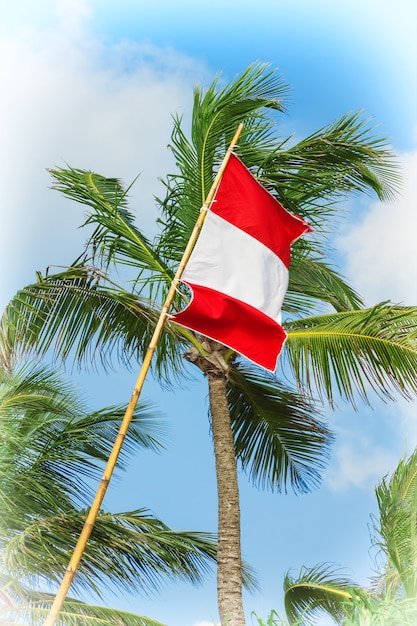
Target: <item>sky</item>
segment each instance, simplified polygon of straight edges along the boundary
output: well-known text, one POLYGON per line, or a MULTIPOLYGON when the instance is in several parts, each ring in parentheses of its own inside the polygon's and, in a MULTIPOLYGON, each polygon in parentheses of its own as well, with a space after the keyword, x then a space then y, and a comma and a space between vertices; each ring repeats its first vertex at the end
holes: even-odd
MULTIPOLYGON (((417 304, 416 218, 417 124, 417 10, 414 0, 341 0, 337 3, 326 0, 191 1, 59 0, 0 0, 0 189, 0 308, 4 307, 15 292, 48 266, 66 266, 80 254, 86 233, 78 228, 83 220, 83 208, 64 199, 51 189, 47 168, 69 165, 121 178, 128 184, 140 173, 130 198, 139 225, 149 236, 155 232, 154 196, 161 192, 159 179, 174 169, 168 149, 173 114, 190 115, 194 83, 208 85, 219 71, 228 81, 257 59, 272 64, 291 86, 291 106, 279 124, 282 134, 302 138, 350 111, 363 110, 397 153, 403 176, 402 191, 393 201, 382 203, 370 197, 352 198, 342 207, 347 211, 333 242, 335 263, 369 305, 386 300, 409 304, 417 304)), ((373 402, 373 409, 359 405, 357 413, 345 404, 325 414, 336 436, 331 458, 319 489, 305 496, 274 494, 257 490, 240 474, 243 556, 257 571, 262 591, 244 596, 249 624, 252 610, 265 619, 273 608, 282 613, 282 581, 285 571, 332 561, 364 586, 373 572, 375 551, 370 549, 369 521, 376 508, 374 489, 381 477, 394 469, 401 456, 417 444, 416 404, 399 400, 393 403, 373 402)), ((208 406, 205 382, 196 376, 186 389, 162 390, 149 378, 143 394, 159 406, 169 429, 167 450, 160 454, 142 453, 110 488, 104 505, 113 511, 147 507, 172 528, 215 531, 217 518, 213 453, 207 416, 208 406)), ((212 626, 217 620, 215 573, 199 587, 171 582, 156 596, 108 596, 108 604, 140 613, 172 626, 212 626)), ((90 375, 68 371, 93 408, 129 400, 137 372, 90 375)))

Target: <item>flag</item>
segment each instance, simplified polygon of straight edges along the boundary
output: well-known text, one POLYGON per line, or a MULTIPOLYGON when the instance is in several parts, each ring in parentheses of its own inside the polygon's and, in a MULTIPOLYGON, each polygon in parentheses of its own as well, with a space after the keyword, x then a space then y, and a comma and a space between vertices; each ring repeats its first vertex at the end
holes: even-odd
POLYGON ((286 335, 281 325, 281 307, 288 285, 288 273, 290 261, 290 244, 312 228, 300 217, 290 214, 253 176, 236 155, 232 153, 229 160, 193 251, 180 279, 191 288, 192 298, 185 310, 170 316, 174 322, 224 344, 264 368, 274 372, 286 335))

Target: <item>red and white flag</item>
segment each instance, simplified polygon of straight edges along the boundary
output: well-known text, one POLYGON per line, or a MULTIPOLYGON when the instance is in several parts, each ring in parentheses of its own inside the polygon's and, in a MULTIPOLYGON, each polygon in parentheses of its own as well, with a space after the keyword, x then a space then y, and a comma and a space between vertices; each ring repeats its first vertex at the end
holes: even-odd
POLYGON ((252 175, 236 155, 232 154, 228 163, 196 244, 181 279, 192 290, 192 300, 184 310, 171 316, 173 321, 226 345, 267 370, 274 371, 281 350, 287 336, 281 325, 281 307, 288 285, 288 272, 290 261, 290 245, 304 233, 311 230, 310 226, 302 219, 286 211, 281 205, 252 175))

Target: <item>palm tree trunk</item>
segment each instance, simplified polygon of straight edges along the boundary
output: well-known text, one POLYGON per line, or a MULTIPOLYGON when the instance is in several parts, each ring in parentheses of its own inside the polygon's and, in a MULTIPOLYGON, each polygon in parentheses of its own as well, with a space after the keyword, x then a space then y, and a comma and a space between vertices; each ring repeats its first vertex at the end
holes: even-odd
POLYGON ((209 392, 212 432, 213 436, 216 468, 218 495, 218 552, 217 583, 219 612, 222 626, 245 626, 242 595, 242 567, 240 533, 240 511, 237 469, 233 436, 231 428, 230 414, 227 399, 226 379, 223 373, 211 370, 207 373, 209 384, 209 392))

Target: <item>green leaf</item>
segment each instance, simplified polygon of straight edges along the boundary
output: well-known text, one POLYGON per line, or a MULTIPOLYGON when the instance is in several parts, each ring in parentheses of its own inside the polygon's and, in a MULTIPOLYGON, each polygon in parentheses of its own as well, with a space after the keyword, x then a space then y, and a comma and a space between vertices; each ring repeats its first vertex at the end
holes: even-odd
MULTIPOLYGON (((119 263, 134 267, 136 271, 145 271, 144 280, 149 287, 149 282, 157 282, 161 281, 169 284, 172 279, 172 275, 149 241, 141 232, 134 223, 134 217, 127 207, 127 193, 118 179, 105 177, 92 172, 69 167, 65 169, 60 168, 49 170, 55 181, 53 188, 91 209, 83 226, 92 224, 96 227, 86 246, 86 253, 90 256, 94 265, 107 270, 112 263, 119 263)), ((136 274, 135 283, 139 280, 136 274)))
MULTIPOLYGON (((112 448, 126 407, 120 406, 108 407, 91 413, 87 410, 74 387, 67 383, 50 368, 29 363, 11 372, 0 372, 0 506, 2 513, 0 520, 0 531, 8 535, 9 530, 24 528, 34 515, 44 516, 69 509, 74 504, 89 505, 94 494, 91 485, 91 479, 98 482, 112 448)), ((124 467, 126 459, 140 448, 160 450, 162 430, 151 410, 151 406, 143 402, 135 410, 119 462, 120 470, 124 467)))
MULTIPOLYGON (((88 413, 72 387, 52 370, 44 366, 26 364, 23 368, 0 370, 0 506, 2 513, 0 520, 0 596, 5 610, 0 615, 7 614, 36 624, 37 616, 46 614, 39 610, 37 589, 60 583, 86 519, 87 511, 77 507, 92 500, 91 480, 98 480, 113 445, 125 407, 116 406, 88 413)), ((207 533, 188 531, 174 531, 144 509, 123 513, 108 513, 101 510, 75 578, 73 589, 103 597, 110 592, 136 590, 145 594, 159 589, 167 579, 182 579, 193 583, 200 582, 215 562, 217 548, 214 536, 207 533)), ((121 457, 121 461, 141 448, 161 449, 156 437, 160 433, 151 414, 143 404, 136 409, 121 457)), ((140 617, 126 617, 127 621, 116 621, 117 612, 109 612, 109 623, 141 624, 140 617)), ((79 610, 95 623, 95 609, 84 606, 79 610)), ((247 581, 251 583, 251 574, 248 570, 247 581)))
MULTIPOLYGON (((90 540, 86 548, 73 585, 74 591, 92 591, 101 597, 110 590, 138 591, 145 594, 157 590, 170 578, 183 579, 193 583, 200 582, 203 576, 210 571, 216 557, 216 544, 212 535, 187 531, 174 531, 143 509, 131 512, 113 514, 100 511, 90 540)), ((86 518, 87 511, 70 510, 41 518, 19 533, 15 533, 4 545, 0 562, 5 571, 13 572, 15 578, 25 581, 28 576, 39 585, 60 582, 86 518)))
POLYGON ((288 484, 296 491, 306 492, 319 484, 321 471, 325 466, 332 437, 330 432, 323 422, 319 420, 317 408, 305 398, 290 391, 263 370, 241 366, 231 371, 228 386, 228 398, 235 441, 236 455, 244 470, 255 483, 275 489, 286 491, 288 484))
POLYGON ((283 305, 283 311, 307 315, 317 306, 330 305, 337 312, 360 308, 363 304, 360 297, 344 280, 337 271, 319 258, 315 258, 310 252, 309 256, 294 254, 291 261, 288 290, 283 305))
POLYGON ((312 623, 322 613, 328 614, 340 623, 354 598, 359 598, 363 604, 367 602, 366 593, 348 579, 336 574, 336 570, 325 564, 320 564, 312 568, 302 568, 297 578, 293 578, 288 572, 284 577, 284 598, 285 610, 290 624, 301 623, 312 623))
POLYGON ((417 599, 417 448, 408 459, 403 458, 390 478, 385 477, 376 489, 376 494, 379 511, 379 521, 374 522, 374 542, 387 557, 387 570, 384 575, 386 586, 396 591, 403 590, 408 598, 417 599))
POLYGON ((367 309, 336 313, 285 322, 285 328, 288 334, 285 354, 299 386, 306 389, 310 393, 317 389, 320 394, 326 396, 330 404, 334 403, 335 392, 354 405, 356 392, 367 403, 369 387, 380 397, 386 400, 394 398, 394 392, 410 399, 417 391, 417 379, 415 375, 417 368, 417 308, 383 304, 367 309))
MULTIPOLYGON (((150 618, 120 610, 89 604, 70 598, 65 601, 56 621, 56 626, 164 626, 163 624, 150 618)), ((24 599, 19 598, 10 606, 6 606, 0 609, 0 617, 1 623, 17 626, 43 626, 52 604, 54 597, 48 593, 24 592, 24 599)))
MULTIPOLYGON (((148 300, 115 285, 103 273, 88 265, 80 264, 58 274, 46 276, 42 281, 28 286, 17 293, 3 314, 3 324, 13 329, 13 349, 26 351, 35 350, 38 355, 44 355, 52 349, 56 358, 66 359, 70 357, 83 364, 99 362, 107 369, 111 368, 115 358, 127 366, 132 366, 132 359, 141 360, 146 352, 160 314, 148 300)), ((168 324, 156 352, 155 370, 161 372, 168 373, 167 362, 173 370, 175 364, 181 372, 182 359, 177 346, 183 342, 181 330, 168 324)))
POLYGON ((279 199, 287 209, 296 213, 309 220, 315 227, 329 229, 328 218, 340 209, 334 201, 345 198, 351 192, 370 194, 374 193, 382 200, 391 199, 400 182, 397 165, 387 140, 373 134, 374 129, 369 126, 369 120, 364 118, 362 112, 354 112, 342 116, 331 124, 285 150, 277 150, 269 155, 264 164, 261 182, 275 190, 279 199))

